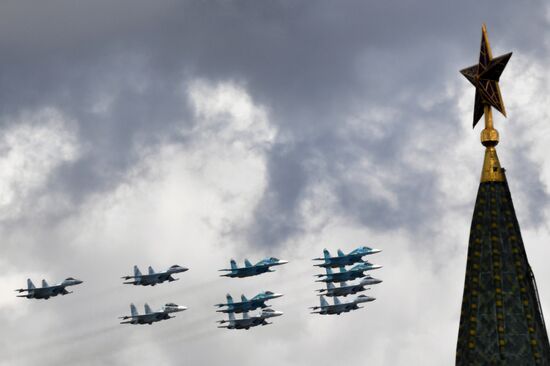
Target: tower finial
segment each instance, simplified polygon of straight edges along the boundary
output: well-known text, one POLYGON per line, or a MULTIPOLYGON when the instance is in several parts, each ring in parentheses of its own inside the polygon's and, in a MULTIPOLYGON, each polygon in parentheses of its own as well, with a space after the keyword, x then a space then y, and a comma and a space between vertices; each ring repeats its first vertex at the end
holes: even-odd
POLYGON ((460 71, 476 88, 474 112, 473 127, 475 127, 481 116, 485 115, 485 128, 481 133, 481 142, 486 147, 485 158, 482 174, 481 181, 504 181, 504 176, 497 157, 495 147, 499 141, 498 131, 493 126, 492 106, 506 116, 505 108, 500 91, 499 84, 499 78, 512 54, 511 52, 493 59, 485 24, 483 24, 479 61, 477 64, 460 71))

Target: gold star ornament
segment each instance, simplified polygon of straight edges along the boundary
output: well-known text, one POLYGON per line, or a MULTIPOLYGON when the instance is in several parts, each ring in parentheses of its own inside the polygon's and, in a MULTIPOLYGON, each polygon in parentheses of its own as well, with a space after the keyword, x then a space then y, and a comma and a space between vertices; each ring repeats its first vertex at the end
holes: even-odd
POLYGON ((500 76, 512 54, 512 52, 493 59, 485 25, 483 23, 482 30, 482 34, 479 63, 470 67, 464 69, 460 71, 476 88, 473 124, 473 128, 484 114, 485 106, 493 107, 506 116, 505 108, 498 83, 500 76))

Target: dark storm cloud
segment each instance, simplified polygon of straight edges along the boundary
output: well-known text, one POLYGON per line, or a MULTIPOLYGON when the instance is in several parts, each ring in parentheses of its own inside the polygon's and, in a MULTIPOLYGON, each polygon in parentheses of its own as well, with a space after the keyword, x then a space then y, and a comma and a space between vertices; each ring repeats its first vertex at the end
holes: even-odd
MULTIPOLYGON (((8 117, 1 119, 6 123, 19 111, 54 105, 78 122, 78 133, 88 150, 81 159, 60 169, 49 189, 63 191, 77 203, 90 193, 112 188, 138 158, 136 140, 145 146, 157 144, 160 137, 174 135, 175 126, 190 120, 183 96, 185 81, 196 76, 214 81, 233 80, 244 83, 257 102, 267 106, 282 135, 291 135, 297 141, 292 147, 274 148, 269 158, 269 185, 258 211, 258 222, 253 224, 254 240, 275 244, 300 231, 301 223, 296 211, 307 182, 322 179, 314 169, 307 169, 308 157, 320 152, 330 173, 341 176, 340 164, 352 167, 358 155, 341 156, 349 144, 359 146, 381 166, 400 164, 400 157, 412 138, 409 128, 425 121, 418 115, 417 94, 431 99, 442 93, 444 82, 459 69, 475 61, 476 50, 472 45, 479 37, 479 25, 484 19, 499 39, 494 41, 497 50, 510 42, 520 48, 533 41, 531 34, 540 34, 544 23, 535 6, 499 5, 496 13, 494 4, 422 2, 396 6, 375 2, 368 3, 296 2, 161 2, 153 6, 148 2, 78 2, 54 1, 47 3, 8 2, 3 5, 0 42, 5 57, 0 63, 0 110, 8 117), (388 121, 392 129, 376 142, 366 137, 349 136, 349 141, 336 138, 334 132, 343 127, 343 120, 364 104, 399 111, 403 121, 388 121), (104 96, 111 99, 106 114, 94 113, 91 108, 104 96)), ((361 191, 368 197, 361 183, 342 181, 335 188, 346 210, 357 213, 362 223, 376 227, 416 226, 413 217, 400 217, 386 205, 355 197, 361 191)), ((427 205, 437 195, 433 174, 401 167, 400 171, 411 176, 406 182, 390 184, 400 203, 408 202, 415 185, 422 188, 425 196, 420 205, 427 205)), ((430 119, 439 118, 439 128, 452 133, 455 100, 445 100, 443 108, 428 111, 430 119)), ((366 125, 370 123, 368 109, 362 117, 366 125)))

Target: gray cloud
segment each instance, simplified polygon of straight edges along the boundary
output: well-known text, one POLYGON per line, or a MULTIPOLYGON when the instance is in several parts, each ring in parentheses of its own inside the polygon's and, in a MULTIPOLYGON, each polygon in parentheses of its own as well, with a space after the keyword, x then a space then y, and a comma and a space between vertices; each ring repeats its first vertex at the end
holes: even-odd
MULTIPOLYGON (((183 342, 195 342, 195 350, 186 348, 188 362, 197 365, 214 340, 226 342, 217 355, 204 356, 204 364, 218 364, 232 357, 250 365, 257 353, 273 351, 289 364, 304 364, 312 359, 322 365, 335 363, 320 356, 318 346, 331 343, 319 330, 346 333, 349 319, 340 324, 324 319, 317 325, 295 312, 316 299, 293 289, 301 307, 284 302, 287 320, 278 329, 261 331, 272 343, 259 346, 250 335, 228 336, 205 327, 201 320, 213 320, 207 311, 181 315, 190 332, 182 335, 167 324, 144 335, 137 330, 112 330, 110 326, 129 301, 162 301, 173 292, 118 292, 112 282, 135 262, 162 264, 173 257, 151 250, 151 242, 173 252, 180 262, 188 259, 188 236, 212 250, 222 251, 212 259, 221 266, 228 256, 251 251, 251 257, 279 253, 294 256, 298 267, 324 246, 332 247, 367 234, 386 244, 387 280, 378 300, 389 307, 376 313, 400 318, 400 324, 369 318, 382 335, 367 348, 375 364, 396 365, 416 358, 414 332, 428 344, 435 341, 413 316, 389 305, 390 299, 415 308, 421 298, 434 298, 430 287, 439 286, 450 294, 446 299, 432 300, 446 310, 434 310, 433 317, 442 321, 439 330, 451 338, 456 334, 462 270, 447 273, 439 285, 431 278, 449 259, 460 268, 475 191, 473 186, 468 200, 449 192, 444 183, 453 166, 481 164, 482 150, 457 157, 453 147, 478 136, 462 126, 470 121, 459 104, 464 83, 457 71, 475 62, 481 23, 486 20, 495 54, 514 50, 514 58, 524 57, 543 64, 548 58, 547 6, 539 0, 526 4, 472 1, 457 3, 431 1, 401 4, 353 2, 161 1, 77 2, 60 0, 44 2, 4 1, 0 8, 0 128, 3 132, 21 123, 22 117, 52 107, 62 115, 79 145, 79 155, 48 170, 42 185, 27 192, 21 215, 0 222, 4 265, 21 283, 29 273, 60 278, 68 273, 80 273, 89 280, 75 298, 47 303, 25 304, 25 312, 12 321, 12 307, 0 305, 1 335, 11 334, 43 349, 52 347, 45 364, 56 364, 67 358, 81 364, 140 362, 130 351, 144 345, 165 364, 179 364, 181 353, 176 341, 163 345, 153 337, 164 332, 183 342), (244 162, 246 155, 229 143, 195 133, 206 123, 195 112, 186 92, 197 78, 211 84, 234 83, 250 94, 254 104, 264 108, 277 136, 267 147, 251 148, 254 163, 245 166, 243 181, 254 181, 254 189, 225 191, 201 175, 218 153, 244 162), (189 196, 177 196, 177 207, 201 207, 191 197, 198 189, 217 211, 198 220, 181 232, 173 222, 156 222, 152 211, 169 221, 166 212, 181 212, 160 204, 171 191, 168 182, 177 182, 189 196), (406 299, 397 285, 400 276, 415 274, 416 266, 417 261, 420 281, 406 299), (65 300, 91 311, 94 328, 65 300), (55 329, 54 345, 40 343, 36 335, 48 335, 48 329, 55 329), (85 292, 110 297, 103 302, 86 303, 85 292), (160 195, 157 201, 138 189, 140 183, 160 195), (232 203, 251 196, 244 214, 232 203), (45 318, 34 323, 22 326, 35 310, 45 318), (238 342, 258 350, 246 359, 238 342), (200 155, 201 143, 222 148, 200 155), (315 224, 306 206, 313 206, 321 218, 315 224), (125 190, 141 192, 127 200, 125 190), (206 221, 213 232, 200 231, 206 221), (168 146, 176 152, 158 153, 168 146), (152 156, 157 164, 143 163, 152 156), (116 331, 118 343, 109 341, 116 331), (450 215, 460 211, 460 220, 450 215), (427 249, 434 254, 417 254, 427 249)), ((514 192, 528 216, 519 221, 529 230, 543 230, 549 198, 539 162, 528 152, 514 146, 504 156, 514 192)), ((228 283, 203 281, 216 275, 206 269, 213 264, 199 256, 200 276, 189 279, 212 286, 191 299, 184 290, 175 295, 178 302, 194 301, 195 308, 223 297, 228 283)), ((434 365, 451 362, 453 344, 423 362, 434 365)), ((221 116, 205 134, 220 135, 228 117, 221 116)), ((295 270, 293 280, 280 276, 282 289, 297 281, 309 284, 295 270)), ((32 364, 32 356, 19 356, 17 364, 32 364)), ((509 81, 504 74, 502 88, 506 100, 509 81)), ((548 286, 541 282, 541 295, 550 298, 548 286)), ((14 349, 4 343, 0 345, 12 356, 14 349)))

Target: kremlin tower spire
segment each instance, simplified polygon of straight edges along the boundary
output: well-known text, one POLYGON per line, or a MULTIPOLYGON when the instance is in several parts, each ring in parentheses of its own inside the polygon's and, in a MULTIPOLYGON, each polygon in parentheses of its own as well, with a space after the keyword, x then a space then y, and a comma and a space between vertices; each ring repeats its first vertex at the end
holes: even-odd
POLYGON ((473 127, 484 115, 485 127, 481 133, 481 142, 485 147, 485 154, 479 187, 472 222, 469 241, 464 289, 457 346, 456 365, 550 365, 550 346, 535 281, 526 253, 504 170, 501 166, 496 152, 499 136, 493 124, 492 107, 506 116, 498 81, 512 53, 493 58, 485 25, 483 25, 479 63, 460 72, 476 87, 473 127))

